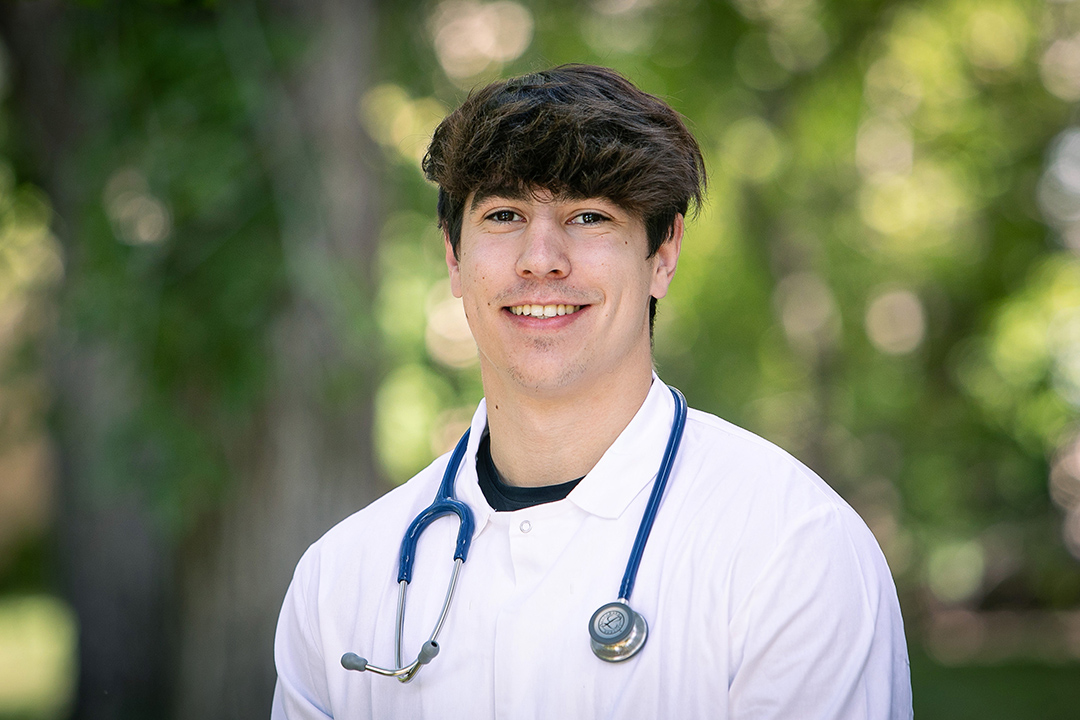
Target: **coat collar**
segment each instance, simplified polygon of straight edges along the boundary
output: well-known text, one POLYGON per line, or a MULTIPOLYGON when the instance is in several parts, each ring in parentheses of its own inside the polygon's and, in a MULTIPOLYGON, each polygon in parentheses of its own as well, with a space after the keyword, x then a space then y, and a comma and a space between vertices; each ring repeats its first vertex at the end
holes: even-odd
MULTIPOLYGON (((666 386, 654 372, 650 389, 644 402, 627 426, 592 469, 566 499, 589 514, 610 519, 618 518, 637 496, 655 477, 665 449, 673 418, 674 400, 666 386)), ((472 420, 467 450, 457 476, 456 488, 459 498, 473 509, 477 533, 485 526, 493 512, 479 488, 476 470, 476 458, 479 442, 487 423, 486 400, 481 400, 472 420)))
POLYGON ((651 388, 645 400, 631 421, 594 467, 567 498, 589 514, 611 519, 619 517, 642 490, 656 477, 668 439, 674 412, 674 401, 668 388, 654 373, 651 388))

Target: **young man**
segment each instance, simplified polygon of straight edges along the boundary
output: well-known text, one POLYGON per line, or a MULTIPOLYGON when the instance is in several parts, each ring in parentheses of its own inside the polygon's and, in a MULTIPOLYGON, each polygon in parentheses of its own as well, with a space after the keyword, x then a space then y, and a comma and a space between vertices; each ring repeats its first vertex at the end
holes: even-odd
POLYGON ((652 371, 651 318, 674 276, 687 212, 699 203, 705 175, 700 150, 675 111, 608 69, 574 65, 493 84, 475 93, 437 128, 424 164, 425 173, 440 186, 438 211, 453 292, 461 298, 478 347, 485 395, 457 457, 442 457, 416 477, 329 531, 302 557, 282 608, 276 640, 275 718, 908 718, 911 696, 901 616, 890 573, 874 539, 857 515, 814 473, 768 442, 706 413, 690 410, 652 371), (441 497, 420 523, 414 546, 401 541, 411 523, 441 497), (399 578, 411 578, 403 620, 399 620, 399 578), (453 576, 453 604, 440 620, 453 576), (626 568, 631 554, 641 562, 636 576, 626 568), (415 565, 403 570, 398 553, 415 565))

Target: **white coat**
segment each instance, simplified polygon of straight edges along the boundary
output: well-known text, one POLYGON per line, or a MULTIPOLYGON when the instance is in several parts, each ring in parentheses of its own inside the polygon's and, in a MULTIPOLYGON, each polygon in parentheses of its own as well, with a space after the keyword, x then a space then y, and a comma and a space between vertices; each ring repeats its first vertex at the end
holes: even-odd
MULTIPOLYGON (((468 450, 457 476, 456 494, 475 513, 476 531, 440 641, 441 653, 409 683, 341 668, 341 654, 352 651, 383 667, 393 666, 399 542, 406 527, 434 498, 449 456, 444 456, 406 483, 328 531, 300 560, 281 612, 274 651, 279 675, 273 703, 273 720, 335 718, 415 719, 566 718, 894 719, 911 717, 911 690, 901 615, 892 579, 877 543, 857 514, 814 473, 771 443, 708 414, 690 409, 683 440, 642 563, 630 604, 648 620, 649 640, 638 655, 622 663, 601 662, 591 651, 588 622, 596 607, 614 600, 669 433, 675 402, 656 377, 639 412, 594 468, 564 500, 508 513, 490 509, 477 484, 474 453, 487 420, 483 401, 474 416, 468 450)), ((434 522, 419 542, 405 619, 403 660, 410 663, 434 627, 452 569, 457 523, 454 515, 434 522)))

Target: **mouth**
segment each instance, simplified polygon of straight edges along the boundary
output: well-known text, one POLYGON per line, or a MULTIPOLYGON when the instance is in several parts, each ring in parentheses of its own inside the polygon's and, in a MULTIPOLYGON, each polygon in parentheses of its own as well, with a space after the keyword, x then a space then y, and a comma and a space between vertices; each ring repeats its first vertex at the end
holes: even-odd
POLYGON ((578 305, 552 304, 545 305, 527 304, 508 307, 508 310, 515 315, 522 316, 529 316, 537 318, 550 318, 558 316, 569 315, 577 312, 584 306, 578 305))

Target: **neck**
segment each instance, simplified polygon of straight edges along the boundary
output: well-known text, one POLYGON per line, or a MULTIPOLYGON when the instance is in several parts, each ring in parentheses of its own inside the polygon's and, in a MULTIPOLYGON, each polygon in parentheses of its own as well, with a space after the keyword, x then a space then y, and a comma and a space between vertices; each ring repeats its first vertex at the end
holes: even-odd
POLYGON ((642 372, 636 373, 629 381, 624 377, 592 382, 588 388, 554 396, 517 391, 497 382, 484 381, 492 458, 499 471, 510 485, 539 486, 558 484, 581 477, 590 471, 639 410, 649 392, 652 378, 651 364, 642 372))

